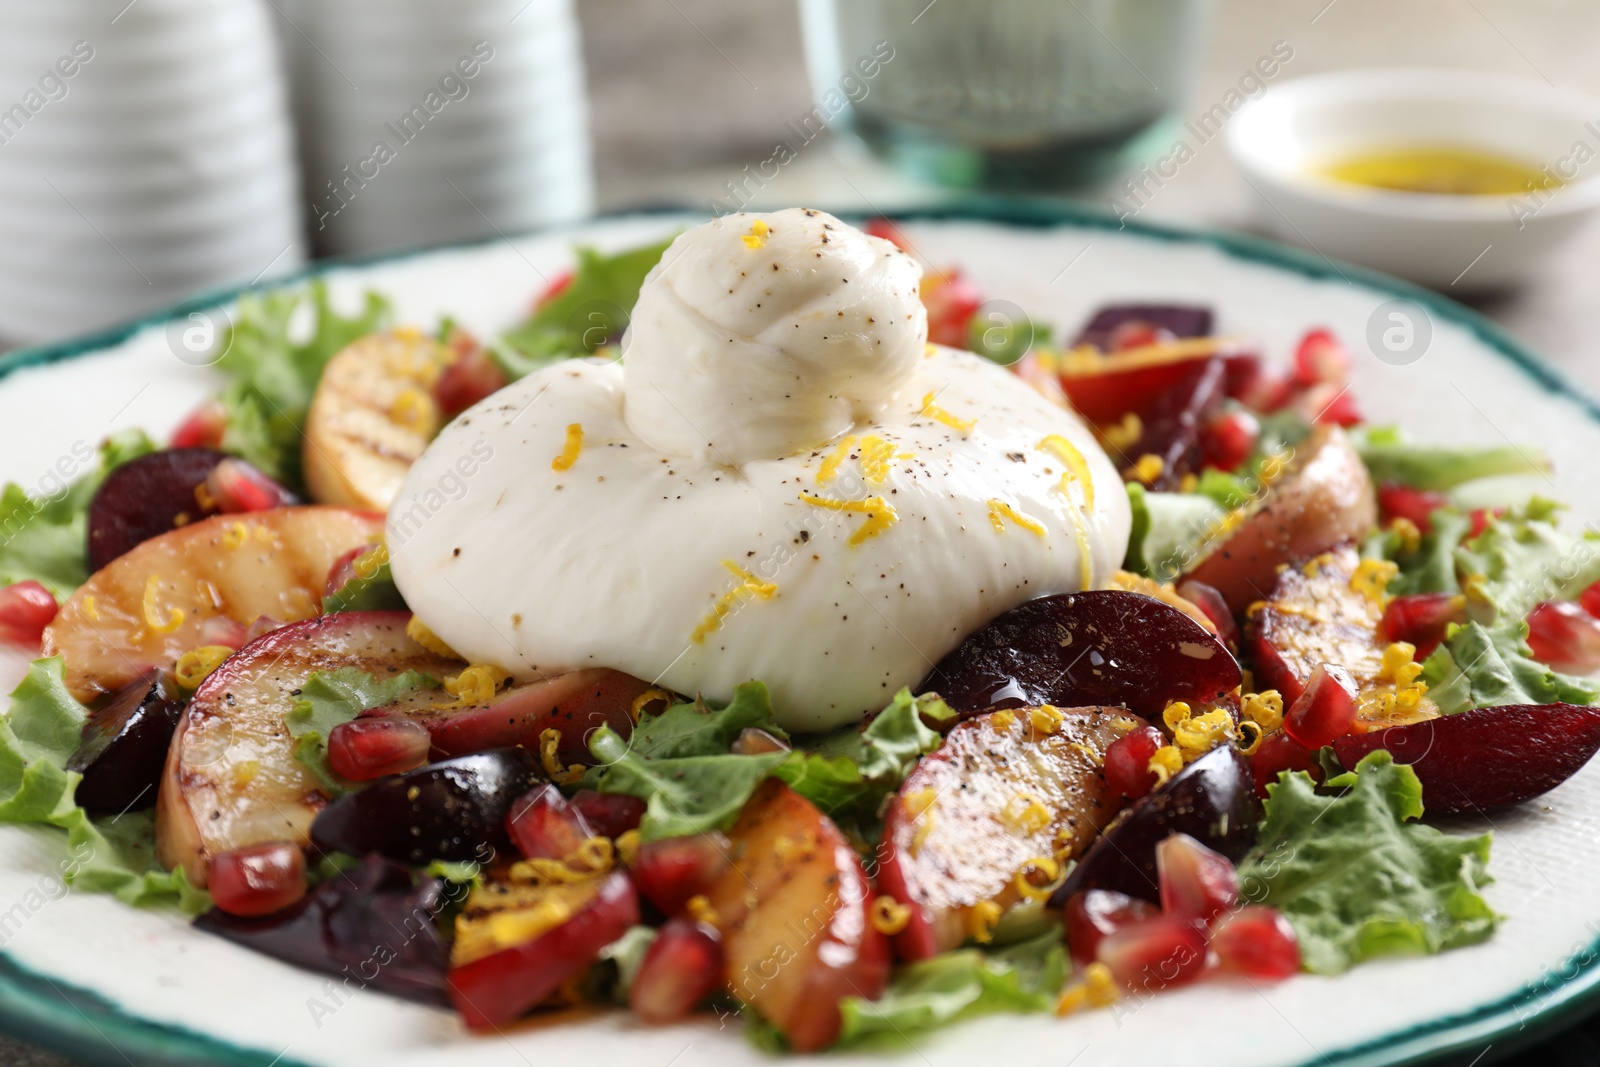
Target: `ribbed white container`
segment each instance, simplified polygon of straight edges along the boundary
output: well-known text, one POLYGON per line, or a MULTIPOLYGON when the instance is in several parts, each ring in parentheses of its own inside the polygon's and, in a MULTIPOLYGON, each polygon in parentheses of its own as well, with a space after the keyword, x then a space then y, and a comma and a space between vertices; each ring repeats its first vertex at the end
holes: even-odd
POLYGON ((263 0, 137 0, 123 9, 121 0, 14 0, 0 8, 0 344, 44 341, 124 320, 193 293, 284 272, 304 262, 306 244, 283 71, 263 0))
POLYGON ((285 0, 279 29, 289 55, 312 238, 320 251, 340 253, 394 249, 505 234, 583 217, 593 210, 593 187, 581 54, 572 0, 285 0))

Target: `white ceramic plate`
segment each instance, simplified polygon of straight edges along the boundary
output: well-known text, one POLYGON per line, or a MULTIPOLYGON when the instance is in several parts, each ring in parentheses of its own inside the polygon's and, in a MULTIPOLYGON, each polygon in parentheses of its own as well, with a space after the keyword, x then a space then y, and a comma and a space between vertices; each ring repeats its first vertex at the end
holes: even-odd
MULTIPOLYGON (((107 897, 61 892, 51 876, 64 842, 47 832, 0 827, 0 1026, 87 1060, 114 1065, 133 1062, 486 1067, 493 1065, 628 1063, 652 1067, 771 1062, 743 1042, 736 1018, 651 1029, 619 1013, 532 1022, 499 1035, 471 1036, 449 1014, 369 993, 348 994, 326 980, 193 931, 176 915, 128 908, 107 897)), ((1507 920, 1490 943, 1438 956, 1370 963, 1337 980, 1305 976, 1271 986, 1219 981, 1069 1019, 1000 1016, 923 1037, 904 1055, 833 1057, 838 1063, 1049 1063, 1088 1067, 1141 1063, 1259 1067, 1393 1064, 1447 1051, 1499 1050, 1572 1009, 1595 983, 1600 929, 1600 769, 1592 766, 1537 802, 1495 816, 1490 902, 1507 920)), ((1251 334, 1281 358, 1310 324, 1330 325, 1357 351, 1356 390, 1375 421, 1401 421, 1420 437, 1457 442, 1529 442, 1549 450, 1559 471, 1546 491, 1570 501, 1584 520, 1600 514, 1600 412, 1480 319, 1441 299, 1350 268, 1239 238, 1117 227, 1094 217, 1016 209, 921 219, 905 226, 918 250, 937 264, 960 264, 990 294, 1069 332, 1101 301, 1134 299, 1198 301, 1216 306, 1220 332, 1251 334), (1410 315, 1432 331, 1426 354, 1404 367, 1379 360, 1364 344, 1375 311, 1397 297, 1411 300, 1410 315)), ((14 354, 0 363, 0 476, 34 486, 78 443, 130 426, 163 434, 216 385, 209 372, 178 361, 169 345, 169 324, 209 305, 198 304, 89 342, 14 354)), ((644 216, 598 222, 579 229, 325 270, 336 299, 351 309, 364 286, 388 293, 403 320, 428 327, 447 312, 472 329, 489 334, 518 320, 533 293, 568 263, 573 240, 620 248, 697 221, 682 216, 644 216)), ((1486 828, 1484 820, 1452 827, 1465 832, 1486 828)))

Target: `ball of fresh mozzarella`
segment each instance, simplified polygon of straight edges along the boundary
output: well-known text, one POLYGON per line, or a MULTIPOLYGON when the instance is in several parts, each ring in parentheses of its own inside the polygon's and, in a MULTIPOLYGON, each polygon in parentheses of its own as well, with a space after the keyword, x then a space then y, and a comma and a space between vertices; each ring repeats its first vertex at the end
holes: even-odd
POLYGON ((682 276, 668 255, 644 287, 622 364, 569 361, 540 370, 485 400, 449 425, 415 465, 389 514, 387 537, 395 580, 414 611, 445 641, 471 660, 497 664, 524 678, 580 667, 613 667, 684 693, 723 699, 747 679, 768 683, 780 725, 799 732, 839 727, 883 706, 901 686, 914 685, 966 635, 1001 612, 1033 597, 1101 585, 1123 559, 1131 513, 1118 474, 1083 423, 1006 370, 970 353, 926 347, 923 315, 902 306, 915 266, 826 215, 786 212, 709 224, 673 245, 708 251, 682 276), (740 254, 750 276, 766 270, 773 283, 719 310, 709 287, 716 272, 737 277, 740 254), (716 318, 736 359, 709 344, 716 331, 688 317, 691 305, 716 318), (839 276, 817 278, 796 263, 820 253, 839 276), (839 338, 818 324, 844 310, 851 330, 839 338), (766 241, 743 242, 757 220, 768 220, 766 241), (786 346, 769 335, 786 329, 811 340, 786 346), (693 359, 672 348, 664 334, 692 348, 693 359), (791 220, 801 236, 777 246, 791 220))
POLYGON ((671 244, 641 290, 623 346, 628 425, 647 444, 673 455, 710 455, 727 464, 774 458, 831 440, 854 425, 873 421, 909 381, 926 341, 926 313, 919 296, 920 264, 889 242, 868 235, 819 210, 789 209, 763 215, 733 213, 685 232, 671 244))

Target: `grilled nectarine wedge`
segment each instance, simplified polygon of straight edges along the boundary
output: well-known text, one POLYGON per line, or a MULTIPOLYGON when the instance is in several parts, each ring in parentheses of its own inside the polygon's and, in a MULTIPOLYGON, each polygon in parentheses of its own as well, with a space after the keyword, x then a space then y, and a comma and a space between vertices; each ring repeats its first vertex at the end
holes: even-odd
POLYGON ((176 529, 141 543, 96 573, 70 597, 43 635, 43 654, 63 656, 67 688, 83 702, 119 689, 152 668, 170 669, 182 653, 209 644, 207 622, 216 619, 248 626, 261 616, 289 623, 318 615, 328 570, 345 552, 378 539, 384 526, 382 515, 332 507, 285 507, 255 513, 218 516, 176 529))
POLYGON ((1319 427, 1297 447, 1284 472, 1234 530, 1188 573, 1188 577, 1218 589, 1234 612, 1241 613, 1272 590, 1278 566, 1287 560, 1304 559, 1344 541, 1358 541, 1374 528, 1377 516, 1374 491, 1366 468, 1343 431, 1334 426, 1319 427))
POLYGON ((774 779, 759 788, 728 832, 732 865, 711 884, 707 897, 722 937, 730 992, 778 1028, 796 1051, 815 1051, 833 1043, 841 1027, 840 1000, 853 995, 875 1000, 886 986, 890 964, 889 939, 869 921, 875 895, 856 855, 839 829, 810 802, 774 779))
MULTIPOLYGON (((293 754, 294 742, 284 724, 300 686, 315 672, 355 666, 382 679, 415 669, 438 677, 459 672, 463 664, 425 649, 405 635, 408 612, 344 612, 276 629, 243 647, 209 675, 194 694, 172 739, 157 802, 157 856, 169 869, 181 865, 193 884, 204 887, 213 856, 273 840, 305 845, 312 821, 328 800, 313 774, 293 754)), ((414 697, 419 707, 431 706, 442 698, 437 690, 423 689, 414 697)))
POLYGON ((985 940, 998 916, 1036 889, 1089 846, 1122 807, 1122 799, 1107 787, 1101 765, 1108 746, 1142 724, 1121 708, 1085 707, 1059 710, 1048 707, 997 712, 967 720, 951 730, 941 747, 921 761, 889 804, 878 879, 882 890, 908 907, 912 916, 896 944, 902 957, 922 958, 954 948, 970 938, 985 940))

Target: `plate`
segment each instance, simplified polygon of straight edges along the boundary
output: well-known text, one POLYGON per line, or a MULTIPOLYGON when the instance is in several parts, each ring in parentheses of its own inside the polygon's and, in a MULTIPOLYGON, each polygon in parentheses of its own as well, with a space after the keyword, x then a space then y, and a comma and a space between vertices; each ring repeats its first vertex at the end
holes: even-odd
MULTIPOLYGON (((178 915, 128 908, 107 897, 65 891, 52 875, 65 846, 47 831, 0 827, 0 1027, 96 1064, 163 1063, 514 1067, 535 1063, 754 1064, 772 1061, 743 1042, 735 1016, 650 1029, 617 1012, 541 1019, 489 1036, 468 1036, 452 1017, 289 967, 190 930, 178 915)), ((1222 980, 1068 1019, 1002 1016, 976 1020, 915 1041, 904 1054, 833 1056, 829 1062, 946 1065, 1047 1060, 1076 1067, 1165 1062, 1221 1067, 1377 1067, 1450 1052, 1500 1051, 1580 1007, 1599 982, 1600 768, 1592 765, 1538 802, 1447 828, 1496 831, 1489 901, 1507 919, 1491 942, 1439 956, 1372 962, 1337 980, 1305 976, 1272 986, 1222 980)), ((1541 490, 1574 503, 1578 521, 1600 519, 1600 408, 1477 316, 1443 299, 1369 273, 1245 238, 1131 226, 1058 208, 978 207, 917 217, 904 228, 917 251, 936 264, 959 264, 993 298, 984 315, 1028 312, 1061 335, 1107 300, 1196 301, 1216 307, 1219 332, 1249 334, 1281 356, 1311 324, 1332 327, 1356 350, 1355 388, 1374 421, 1400 421, 1420 437, 1447 442, 1509 441, 1547 448, 1559 472, 1541 490)), ((87 444, 114 430, 139 426, 163 435, 216 386, 211 371, 182 361, 184 330, 216 326, 232 295, 203 300, 86 341, 14 353, 0 360, 0 475, 33 487, 70 472, 87 444)), ((700 221, 686 214, 610 218, 569 230, 319 269, 340 304, 351 309, 365 286, 390 294, 402 320, 428 326, 446 312, 474 331, 491 334, 518 319, 533 294, 570 261, 573 241, 622 248, 700 221)))

